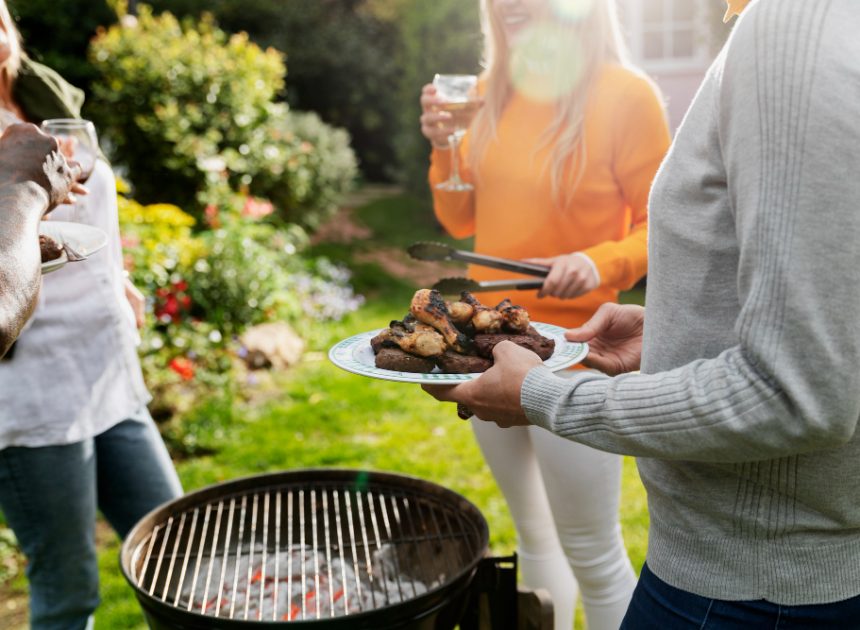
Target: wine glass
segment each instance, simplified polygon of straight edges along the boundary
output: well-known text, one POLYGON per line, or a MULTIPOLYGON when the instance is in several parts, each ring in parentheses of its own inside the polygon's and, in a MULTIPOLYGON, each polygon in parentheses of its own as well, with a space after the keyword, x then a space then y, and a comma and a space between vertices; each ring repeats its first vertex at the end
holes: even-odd
POLYGON ((437 96, 443 101, 436 106, 440 110, 451 113, 454 132, 448 137, 451 154, 451 174, 448 180, 436 185, 437 189, 448 191, 468 191, 473 190, 474 186, 460 179, 458 153, 459 144, 480 105, 477 95, 477 75, 435 74, 433 81, 437 96))
MULTIPOLYGON (((61 150, 67 157, 74 160, 80 165, 81 173, 78 181, 82 183, 86 182, 92 174, 99 154, 98 140, 94 124, 90 120, 76 119, 47 119, 42 122, 41 127, 44 132, 56 138, 60 144, 61 150)), ((82 222, 82 209, 77 202, 73 208, 73 221, 82 222)))

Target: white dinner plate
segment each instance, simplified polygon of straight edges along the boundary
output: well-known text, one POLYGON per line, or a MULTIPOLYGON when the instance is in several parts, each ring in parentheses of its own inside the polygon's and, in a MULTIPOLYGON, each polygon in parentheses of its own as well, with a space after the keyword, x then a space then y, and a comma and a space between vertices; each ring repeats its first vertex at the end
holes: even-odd
MULTIPOLYGON (((39 232, 54 239, 60 245, 67 243, 77 252, 83 256, 88 257, 102 249, 107 243, 107 234, 99 228, 81 223, 48 220, 41 222, 39 232)), ((61 268, 70 261, 64 250, 58 258, 42 263, 42 275, 46 274, 61 268)))
MULTIPOLYGON (((465 382, 477 378, 481 373, 461 374, 440 373, 438 366, 431 373, 415 373, 396 371, 375 367, 375 357, 369 341, 383 329, 378 329, 353 336, 338 342, 329 351, 329 359, 337 366, 347 371, 360 375, 383 380, 420 384, 431 383, 452 383, 465 382)), ((532 326, 542 335, 555 341, 554 354, 543 363, 551 371, 560 371, 580 362, 588 355, 588 344, 568 341, 564 338, 564 328, 546 323, 532 322, 532 326)))

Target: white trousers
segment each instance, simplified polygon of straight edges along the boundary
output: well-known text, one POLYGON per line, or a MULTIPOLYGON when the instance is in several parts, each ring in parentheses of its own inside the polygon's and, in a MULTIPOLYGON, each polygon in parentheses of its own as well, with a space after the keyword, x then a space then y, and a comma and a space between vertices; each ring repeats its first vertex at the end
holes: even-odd
POLYGON ((620 456, 602 452, 559 437, 539 427, 520 427, 505 429, 473 417, 472 427, 484 456, 506 500, 517 533, 519 562, 524 583, 528 588, 544 588, 553 598, 556 630, 570 630, 573 626, 577 592, 581 592, 589 630, 618 630, 637 582, 624 546, 618 518, 622 461, 620 456))

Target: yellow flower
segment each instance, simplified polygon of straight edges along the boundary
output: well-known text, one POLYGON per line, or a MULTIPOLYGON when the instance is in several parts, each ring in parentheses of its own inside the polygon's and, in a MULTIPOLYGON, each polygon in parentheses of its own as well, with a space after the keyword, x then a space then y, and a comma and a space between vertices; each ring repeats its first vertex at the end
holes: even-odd
POLYGON ((739 15, 744 10, 751 0, 726 0, 728 7, 724 17, 724 23, 729 21, 734 16, 739 15))

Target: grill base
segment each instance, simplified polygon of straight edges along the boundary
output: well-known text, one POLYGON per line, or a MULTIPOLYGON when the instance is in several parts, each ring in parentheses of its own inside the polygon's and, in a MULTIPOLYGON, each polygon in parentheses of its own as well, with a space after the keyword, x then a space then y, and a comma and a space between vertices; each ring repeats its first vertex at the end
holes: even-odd
POLYGON ((517 563, 514 555, 509 557, 489 557, 481 560, 474 574, 451 591, 448 599, 412 618, 363 620, 346 617, 328 620, 296 621, 286 624, 280 623, 200 618, 199 623, 166 618, 163 609, 154 606, 145 598, 138 597, 151 630, 207 630, 219 628, 259 630, 263 627, 279 627, 312 626, 321 630, 453 630, 459 625, 460 630, 552 630, 554 626, 553 608, 549 594, 542 590, 530 591, 516 586, 517 563))

